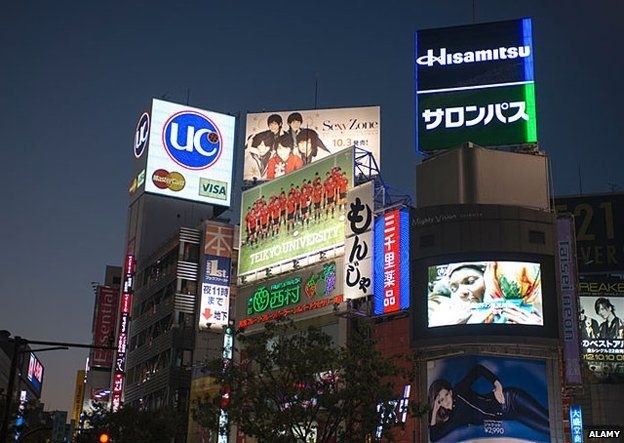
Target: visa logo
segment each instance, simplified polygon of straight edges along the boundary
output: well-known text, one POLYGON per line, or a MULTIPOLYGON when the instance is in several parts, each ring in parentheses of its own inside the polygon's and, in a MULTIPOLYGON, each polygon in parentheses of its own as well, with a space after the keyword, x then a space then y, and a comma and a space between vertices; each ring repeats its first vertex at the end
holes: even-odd
POLYGON ((227 200, 228 196, 227 187, 227 183, 215 180, 200 178, 199 191, 200 196, 210 197, 222 200, 227 200))

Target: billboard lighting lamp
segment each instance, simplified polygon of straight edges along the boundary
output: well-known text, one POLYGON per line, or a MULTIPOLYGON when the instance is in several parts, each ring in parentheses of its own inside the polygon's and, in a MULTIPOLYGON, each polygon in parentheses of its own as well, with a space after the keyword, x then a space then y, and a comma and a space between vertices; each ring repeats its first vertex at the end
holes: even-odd
POLYGON ((296 259, 294 259, 293 262, 293 269, 296 270, 300 269, 300 265, 298 260, 296 259))
POLYGON ((241 276, 241 284, 245 284, 246 282, 246 276, 241 276))
POLYGON ((272 273, 271 268, 266 268, 265 271, 265 277, 268 278, 272 276, 272 273))
POLYGON ((324 251, 323 251, 319 252, 320 261, 321 260, 322 260, 326 258, 326 252, 324 251))

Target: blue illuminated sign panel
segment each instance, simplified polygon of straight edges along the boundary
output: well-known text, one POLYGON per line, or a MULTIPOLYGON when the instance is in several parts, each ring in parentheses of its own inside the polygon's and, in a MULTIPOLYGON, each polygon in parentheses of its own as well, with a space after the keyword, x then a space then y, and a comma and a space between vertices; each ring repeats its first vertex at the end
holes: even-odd
POLYGON ((396 210, 385 213, 382 217, 376 217, 374 229, 374 315, 380 315, 395 312, 409 308, 410 292, 409 243, 409 212, 405 210, 396 210))
POLYGON ((583 427, 581 407, 578 405, 570 405, 570 417, 571 439, 571 443, 583 443, 583 427))

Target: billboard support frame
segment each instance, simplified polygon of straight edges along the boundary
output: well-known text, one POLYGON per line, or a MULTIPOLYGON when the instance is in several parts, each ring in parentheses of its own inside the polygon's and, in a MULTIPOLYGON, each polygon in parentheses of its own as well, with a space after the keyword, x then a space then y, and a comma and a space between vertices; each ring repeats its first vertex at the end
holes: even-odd
POLYGON ((354 173, 355 177, 354 184, 356 186, 367 181, 374 181, 374 193, 375 213, 386 210, 389 206, 411 206, 412 202, 411 197, 406 194, 400 194, 393 192, 393 188, 386 185, 383 180, 380 170, 372 153, 353 144, 354 152, 354 173))

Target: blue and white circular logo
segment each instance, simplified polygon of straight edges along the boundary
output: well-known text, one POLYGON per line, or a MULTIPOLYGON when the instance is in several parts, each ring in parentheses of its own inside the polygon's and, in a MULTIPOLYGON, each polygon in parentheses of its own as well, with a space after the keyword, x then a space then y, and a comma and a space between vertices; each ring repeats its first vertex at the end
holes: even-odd
POLYGON ((184 168, 196 170, 206 169, 214 164, 219 158, 222 152, 221 134, 215 124, 207 117, 195 111, 182 111, 171 116, 164 126, 162 137, 164 146, 171 159, 184 168))
POLYGON ((146 112, 141 115, 138 121, 135 131, 134 144, 134 154, 136 158, 139 158, 143 153, 148 141, 150 126, 150 115, 146 112))

